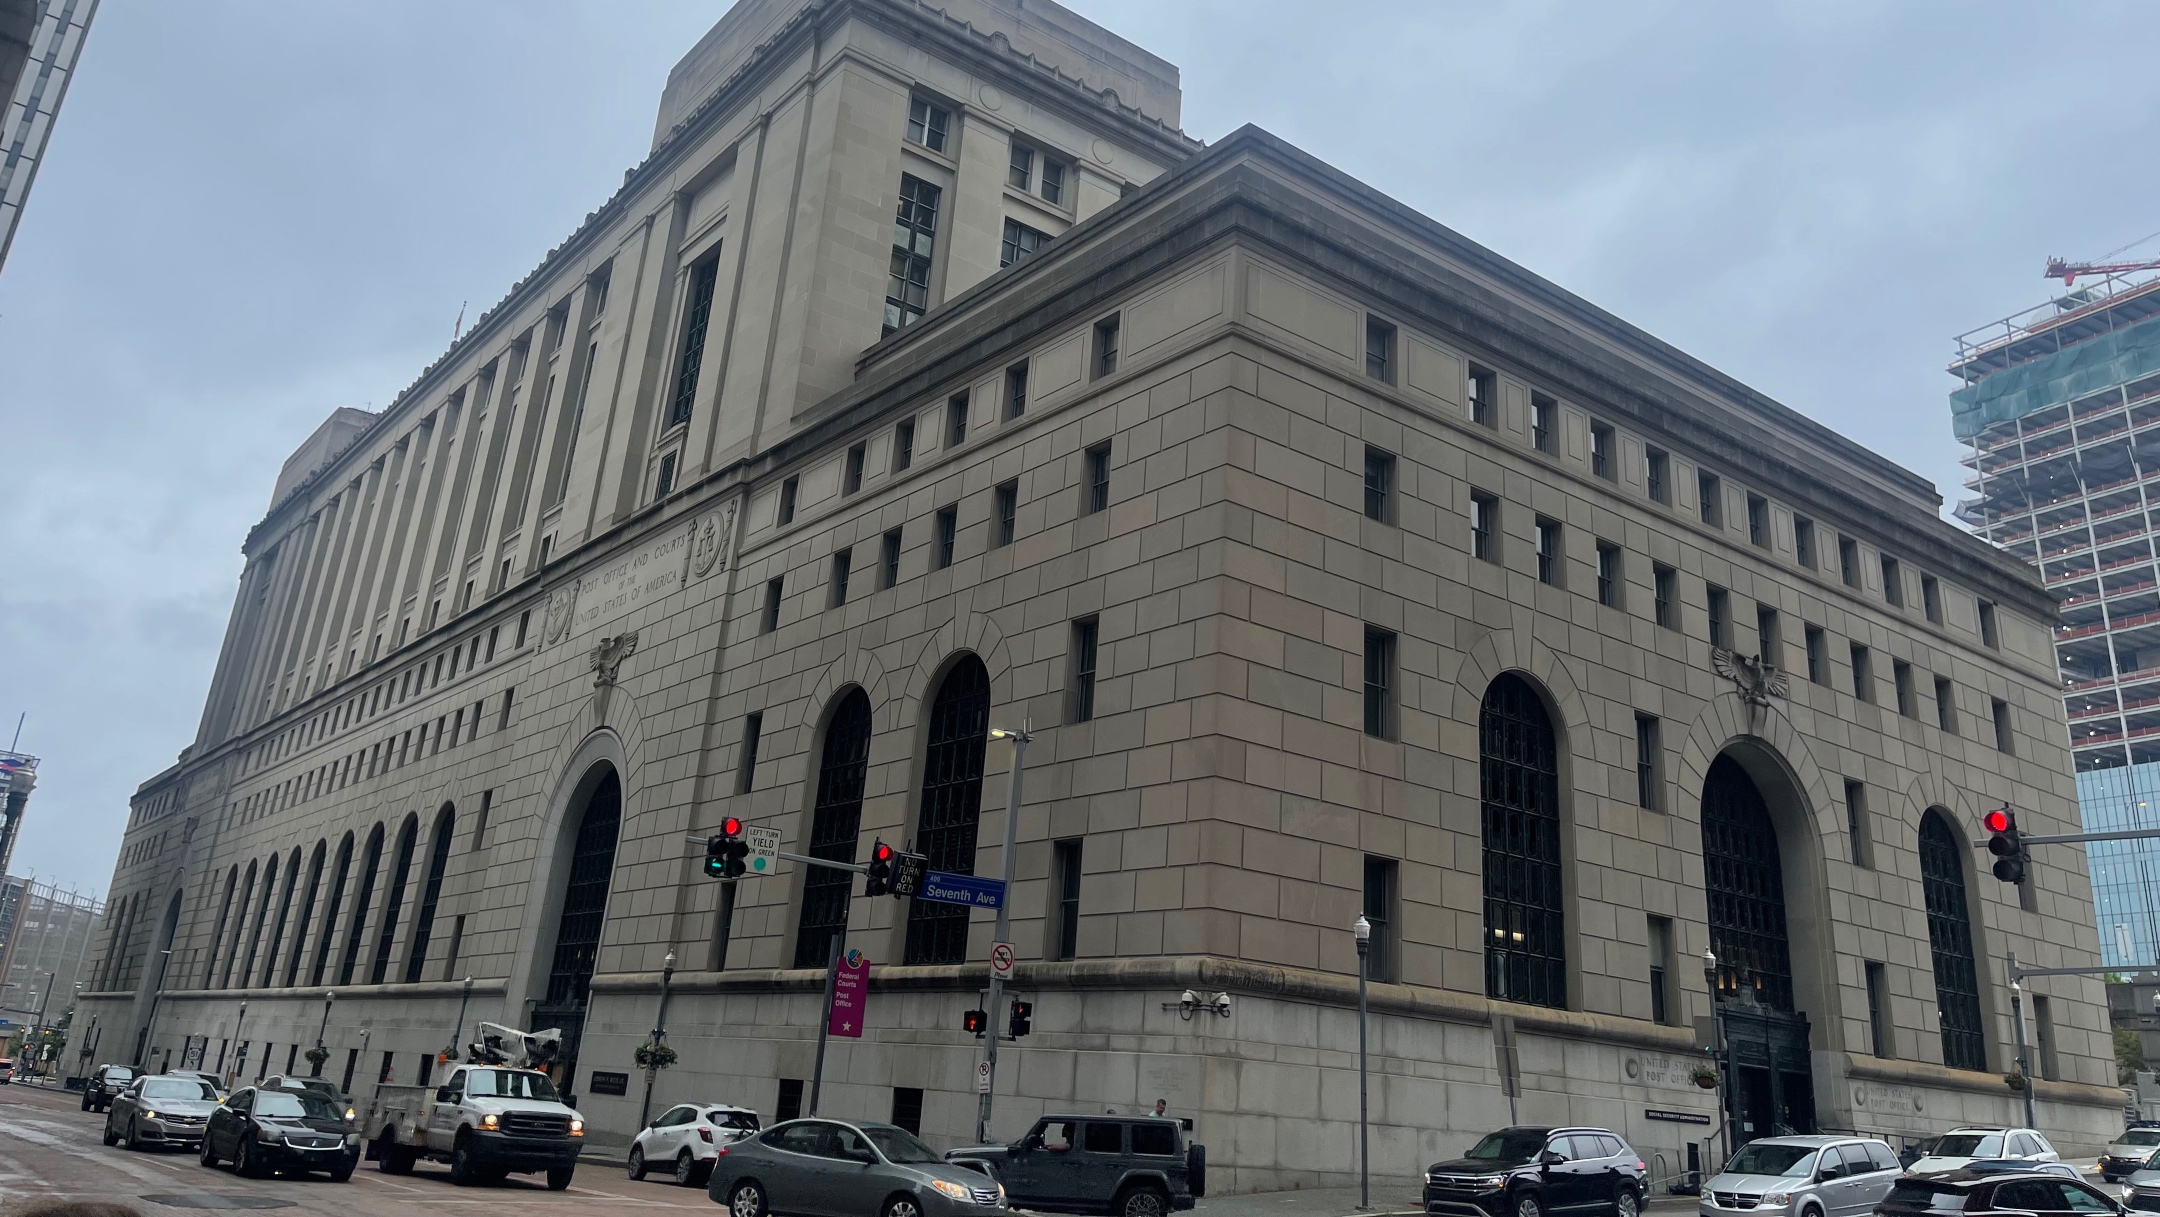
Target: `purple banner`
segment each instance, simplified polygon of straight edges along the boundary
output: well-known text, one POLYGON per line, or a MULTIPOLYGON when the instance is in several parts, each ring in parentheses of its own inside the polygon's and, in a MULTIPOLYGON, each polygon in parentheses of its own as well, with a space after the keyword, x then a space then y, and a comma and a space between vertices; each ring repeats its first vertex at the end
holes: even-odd
POLYGON ((829 1014, 828 1031, 833 1036, 860 1038, 867 1011, 867 981, 870 962, 859 949, 850 948, 837 964, 833 1000, 829 1014))

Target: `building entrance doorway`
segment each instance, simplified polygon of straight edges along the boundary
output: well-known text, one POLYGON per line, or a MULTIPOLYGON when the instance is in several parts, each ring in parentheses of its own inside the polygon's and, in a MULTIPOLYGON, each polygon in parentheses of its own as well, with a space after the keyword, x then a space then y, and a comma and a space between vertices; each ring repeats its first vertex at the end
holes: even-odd
POLYGON ((594 785, 585 802, 570 860, 545 998, 536 1005, 528 1030, 560 1029, 562 1036, 560 1061, 548 1073, 567 1097, 576 1093, 577 1063, 589 998, 589 987, 601 938, 620 824, 621 790, 618 776, 610 766, 594 785))

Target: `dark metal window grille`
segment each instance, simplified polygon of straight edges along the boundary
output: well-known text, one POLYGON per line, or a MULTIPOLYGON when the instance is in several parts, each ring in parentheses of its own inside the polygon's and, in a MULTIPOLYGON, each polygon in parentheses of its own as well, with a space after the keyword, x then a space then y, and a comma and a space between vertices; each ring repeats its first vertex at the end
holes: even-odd
POLYGON ((620 818, 621 795, 619 778, 611 769, 598 783, 586 805, 575 842, 556 935, 545 1005, 583 1008, 594 968, 613 871, 620 818))
POLYGON ((1394 969, 1393 928, 1398 868, 1395 860, 1369 856, 1364 859, 1363 914, 1371 929, 1367 960, 1367 975, 1371 980, 1390 981, 1395 979, 1394 969))
POLYGON ((954 562, 957 536, 957 508, 949 507, 938 511, 936 518, 936 567, 942 569, 950 566, 954 562))
POLYGON ((1055 959, 1070 960, 1077 957, 1077 934, 1080 911, 1083 842, 1079 838, 1056 842, 1055 853, 1058 894, 1057 938, 1055 959))
POLYGON ((1564 919, 1562 909, 1556 745, 1552 724, 1536 692, 1520 678, 1505 673, 1494 680, 1484 696, 1480 724, 1486 986, 1489 998, 1564 1008, 1566 1004, 1564 919))
POLYGON ((994 489, 995 512, 995 530, 993 546, 1000 547, 1011 544, 1015 538, 1017 517, 1017 482, 1007 482, 994 489))
POLYGON ((1390 500, 1394 485, 1395 457, 1381 450, 1368 447, 1365 456, 1364 513, 1369 519, 1384 522, 1388 519, 1390 500))
POLYGON ((1729 596, 1725 589, 1711 586, 1706 588, 1706 599, 1709 640, 1714 647, 1730 648, 1729 627, 1729 596))
POLYGON ((1110 449, 1107 441, 1085 451, 1085 512, 1089 514, 1107 509, 1110 491, 1110 449))
POLYGON ((1365 630, 1364 666, 1364 727, 1366 735, 1384 739, 1393 738, 1395 678, 1395 634, 1369 627, 1365 630))
POLYGON ((430 943, 433 923, 451 850, 454 821, 453 813, 447 807, 438 818, 435 836, 415 922, 413 942, 405 973, 406 983, 421 981, 430 943))
POLYGON ((266 987, 273 983, 280 952, 288 922, 295 890, 299 882, 299 851, 295 849, 286 868, 286 880, 278 907, 278 912, 266 945, 266 956, 260 983, 266 987))
POLYGON ((919 319, 926 310, 937 219, 941 196, 940 188, 908 174, 903 177, 898 199, 882 333, 889 334, 919 319))
POLYGON ((295 937, 287 963, 284 985, 289 986, 295 985, 302 965, 308 925, 312 919, 327 855, 326 843, 319 841, 310 861, 307 881, 299 913, 294 925, 295 937))
POLYGON ((1599 604, 1611 607, 1618 607, 1620 552, 1618 547, 1601 541, 1596 548, 1596 565, 1597 597, 1599 604))
POLYGON ((901 529, 891 529, 883 536, 881 546, 881 587, 888 589, 896 585, 898 580, 902 541, 901 529))
POLYGON ((370 969, 370 984, 381 984, 387 980, 399 917, 402 910, 417 840, 417 819, 409 816, 399 835, 392 871, 392 878, 383 914, 382 926, 377 936, 375 956, 370 969))
MULTIPOLYGON (((932 870, 965 874, 974 873, 990 692, 987 671, 979 658, 966 654, 943 679, 932 707, 917 844, 932 870)), ((910 908, 904 959, 908 965, 957 963, 965 961, 970 917, 967 907, 914 899, 910 908)))
POLYGON ((1758 1003, 1779 1010, 1792 1010, 1792 982, 1780 848, 1766 803, 1749 775, 1730 756, 1720 756, 1712 765, 1704 785, 1702 804, 1702 837, 1711 947, 1719 959, 1718 992, 1722 998, 1749 987, 1758 1003))
POLYGON ((1677 604, 1677 573, 1674 568, 1654 564, 1653 569, 1654 599, 1654 613, 1656 622, 1661 628, 1678 629, 1677 604))
POLYGON ((675 389, 669 415, 669 426, 685 424, 691 418, 701 369, 717 275, 717 258, 709 258, 692 268, 681 351, 675 389))
MULTIPOLYGON (((857 687, 845 695, 826 730, 808 852, 810 856, 846 863, 855 862, 871 732, 871 706, 865 693, 857 687)), ((828 962, 833 938, 845 929, 852 895, 852 872, 806 866, 795 954, 795 967, 822 967, 828 962)))
POLYGON ((341 843, 337 856, 335 869, 322 923, 311 973, 310 985, 323 984, 328 964, 331 944, 349 875, 352 850, 352 838, 349 833, 341 843))
POLYGON ((1919 834, 1919 852, 1940 1020, 1944 1065, 1954 1069, 1980 1071, 1986 1069, 1983 1029, 1960 845, 1938 812, 1931 810, 1922 817, 1919 834))
POLYGON ((1001 240, 1001 269, 1030 258, 1052 239, 1050 235, 1010 219, 1005 219, 1001 240))
POLYGON ((370 909, 383 849, 384 833, 379 824, 369 835, 360 872, 360 879, 338 975, 338 984, 352 984, 358 960, 361 941, 370 909))
POLYGON ((1636 771, 1638 791, 1638 807, 1655 810, 1660 808, 1658 771, 1661 749, 1660 719, 1639 713, 1636 717, 1636 771))
POLYGON ((1099 618, 1090 617, 1073 622, 1074 637, 1072 722, 1082 722, 1094 718, 1099 632, 1099 618))

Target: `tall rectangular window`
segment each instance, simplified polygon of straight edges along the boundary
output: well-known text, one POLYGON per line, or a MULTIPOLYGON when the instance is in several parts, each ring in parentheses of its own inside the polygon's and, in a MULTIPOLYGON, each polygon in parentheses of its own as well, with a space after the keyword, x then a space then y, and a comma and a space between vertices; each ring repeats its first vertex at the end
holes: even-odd
POLYGON ((1747 496, 1747 519, 1750 543, 1760 548, 1768 549, 1771 544, 1769 506, 1765 497, 1752 493, 1747 496))
POLYGON ((688 422, 692 414, 700 375, 717 275, 718 258, 710 257, 694 265, 690 274, 677 374, 669 412, 669 427, 688 422))
POLYGON ((1062 205, 1066 179, 1066 166, 1061 163, 1045 158, 1041 166, 1039 189, 1040 196, 1047 202, 1062 205))
MULTIPOLYGON (((662 458, 656 479, 654 496, 656 500, 664 498, 672 492, 675 484, 678 459, 678 453, 670 452, 662 458)), ((468 599, 471 585, 467 583, 468 599)))
POLYGON ((1891 1059, 1895 1057, 1893 1028, 1889 1005, 1890 997, 1887 984, 1886 965, 1876 961, 1864 961, 1864 973, 1869 1015, 1872 1054, 1878 1058, 1891 1059))
POLYGON ((1596 543, 1596 570, 1597 600, 1602 605, 1615 608, 1621 607, 1621 590, 1623 585, 1622 554, 1619 546, 1601 540, 1596 543))
POLYGON ((776 629, 779 621, 783 592, 783 578, 777 577, 767 581, 761 617, 761 633, 771 633, 776 629))
POLYGON ((1601 479, 1612 480, 1616 479, 1616 468, 1614 456, 1615 430, 1608 424, 1593 422, 1590 427, 1590 460, 1593 474, 1601 479))
POLYGON ((1029 366, 1026 360, 1007 368, 1005 375, 1005 419, 1009 421, 1020 417, 1024 414, 1027 402, 1029 366))
POLYGON ((1095 695, 1099 630, 1099 618, 1091 616, 1073 621, 1072 629, 1070 722, 1090 721, 1095 715, 1095 695))
POLYGON ((1781 622, 1777 609, 1758 604, 1757 611, 1758 655, 1767 666, 1783 669, 1781 622))
POLYGON ((1813 521, 1805 517, 1795 516, 1794 523, 1795 556, 1798 564, 1804 568, 1813 570, 1817 564, 1815 541, 1815 530, 1813 521))
POLYGON ((1008 218, 1004 220, 1000 245, 1001 269, 1027 260, 1052 240, 1050 234, 1021 223, 1014 219, 1008 218))
POLYGON ((1991 649, 2000 649, 1996 607, 1994 603, 1982 599, 1978 604, 1978 614, 1983 645, 1991 649))
POLYGON ((1563 558, 1561 525, 1557 521, 1541 518, 1536 521, 1536 540, 1537 576, 1540 582, 1554 586, 1562 586, 1563 558))
POLYGON ((1468 365, 1467 393, 1471 420, 1475 423, 1490 428, 1496 428, 1498 424, 1498 379, 1496 373, 1472 363, 1468 365))
POLYGON ((1675 568, 1662 564, 1653 563, 1654 617, 1657 625, 1664 628, 1677 630, 1679 626, 1677 603, 1677 572, 1675 568))
POLYGON ((1920 578, 1924 616, 1931 624, 1942 625, 1942 608, 1939 582, 1935 576, 1923 573, 1920 578))
POLYGON ((1856 642, 1850 645, 1850 663, 1853 681, 1853 695, 1861 702, 1872 702, 1874 693, 1871 669, 1871 656, 1869 647, 1856 642))
POLYGON ((918 98, 911 101, 908 125, 908 139, 933 151, 945 152, 950 118, 947 110, 918 98))
POLYGON ((1368 316, 1366 324, 1365 370, 1368 377, 1389 384, 1394 384, 1396 327, 1376 317, 1368 316))
POLYGON ((957 536, 957 506, 951 506, 938 511, 935 522, 935 567, 940 570, 948 567, 954 562, 957 536))
POLYGON ((896 474, 909 468, 911 464, 915 437, 915 419, 909 418, 902 421, 895 426, 891 471, 896 474))
POLYGON ((1088 448, 1084 456, 1083 515, 1106 510, 1110 499, 1110 442, 1104 441, 1088 448))
POLYGON ((1368 445, 1365 455, 1364 512, 1367 518, 1388 523, 1393 518, 1392 501, 1395 477, 1395 456, 1379 449, 1368 445))
POLYGON ((2014 753, 2012 727, 2008 703, 2003 698, 1990 699, 1996 749, 2006 755, 2014 753))
POLYGON ((1872 868, 1872 835, 1869 830, 1869 820, 1865 784, 1859 780, 1847 779, 1843 782, 1847 817, 1849 861, 1857 867, 1872 868))
POLYGON ((1646 492, 1653 501, 1667 506, 1671 505, 1670 458, 1665 451, 1655 448, 1645 448, 1645 472, 1646 492))
POLYGON ((1674 1020, 1674 1009, 1669 978, 1673 960, 1672 927, 1670 919, 1659 916, 1648 916, 1646 920, 1648 933, 1649 979, 1652 1020, 1659 1024, 1671 1024, 1674 1020))
POLYGON ((997 548, 1011 544, 1015 538, 1017 511, 1017 480, 1004 482, 994 488, 993 534, 992 547, 997 548))
POLYGON ((791 476, 783 481, 779 494, 776 523, 781 526, 789 525, 795 517, 799 490, 799 479, 795 476, 791 476))
POLYGON ((1839 541, 1839 567, 1841 580, 1849 587, 1858 588, 1860 583, 1858 543, 1854 538, 1840 536, 1839 541))
POLYGON ((1077 838, 1057 841, 1054 845, 1053 874, 1056 904, 1053 948, 1050 957, 1055 960, 1071 960, 1077 958, 1077 939, 1082 879, 1083 840, 1077 838))
POLYGON ((1094 328, 1095 349, 1094 372, 1096 379, 1114 374, 1118 367, 1120 334, 1120 315, 1113 315, 1097 322, 1094 328))
POLYGON ((1010 146, 1008 184, 1023 192, 1032 193, 1034 176, 1035 154, 1032 148, 1014 141, 1010 146))
POLYGON ((883 334, 889 334, 917 320, 926 312, 941 188, 910 175, 903 175, 899 193, 883 318, 883 334))
POLYGON ((1809 681, 1818 685, 1828 685, 1830 680, 1826 636, 1824 628, 1810 624, 1804 624, 1804 638, 1806 653, 1807 675, 1809 681))
POLYGON ((1470 519, 1471 553, 1474 558, 1490 562, 1498 562, 1497 528, 1499 507, 1496 496, 1473 490, 1470 497, 1470 519))
POLYGON ((1900 565, 1896 559, 1888 555, 1881 555, 1880 560, 1885 602, 1895 607, 1904 607, 1904 593, 1900 565))
POLYGON ((1948 677, 1936 676, 1933 681, 1939 727, 1943 732, 1953 735, 1959 734, 1953 682, 1948 677))
POLYGON ((1391 632, 1367 625, 1364 643, 1364 683, 1365 733, 1376 738, 1389 739, 1394 737, 1396 717, 1396 636, 1391 632))
POLYGON ((845 460, 842 491, 843 495, 851 495, 860 491, 863 479, 867 448, 867 442, 852 445, 847 452, 845 460))
POLYGON ((1655 716, 1639 713, 1635 716, 1636 738, 1636 769, 1638 806, 1649 810, 1661 810, 1660 792, 1661 728, 1660 720, 1655 716))
POLYGON ((737 774, 737 793, 747 793, 753 789, 762 727, 762 712, 752 712, 745 716, 737 774))
POLYGON ((1708 619, 1709 640, 1714 647, 1731 649, 1729 606, 1729 594, 1726 589, 1713 585, 1706 585, 1706 603, 1708 619))
POLYGON ((1374 981, 1392 982, 1396 976, 1396 956, 1394 928, 1398 901, 1398 864, 1396 860, 1368 855, 1364 861, 1364 890, 1362 912, 1371 930, 1366 964, 1368 977, 1374 981))
POLYGON ((1715 475, 1706 471, 1698 471, 1698 486, 1699 514, 1701 522, 1712 527, 1722 527, 1723 520, 1722 505, 1722 481, 1715 475))
POLYGON ((852 548, 843 548, 834 552, 832 557, 829 596, 829 607, 841 607, 847 602, 852 560, 852 548))
POLYGON ((1893 681, 1896 698, 1897 711, 1901 716, 1911 718, 1917 717, 1916 693, 1912 666, 1908 661, 1893 659, 1893 681))
POLYGON ((961 392, 948 400, 945 446, 948 450, 957 448, 965 442, 968 430, 969 402, 968 394, 961 392))
POLYGON ((894 527, 882 536, 880 560, 881 574, 880 587, 888 590, 897 584, 902 544, 902 530, 894 527))
POLYGON ((1534 448, 1542 452, 1552 453, 1557 451, 1558 435, 1558 402, 1550 396, 1533 391, 1531 395, 1531 437, 1534 448))

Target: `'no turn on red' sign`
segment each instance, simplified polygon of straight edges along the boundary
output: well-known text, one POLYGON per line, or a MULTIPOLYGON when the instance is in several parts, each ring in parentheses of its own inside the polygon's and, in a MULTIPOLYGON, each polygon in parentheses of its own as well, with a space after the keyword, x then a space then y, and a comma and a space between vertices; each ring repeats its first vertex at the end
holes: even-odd
POLYGON ((1011 980, 1015 958, 1014 949, 1011 943, 1000 942, 993 944, 990 956, 990 964, 993 977, 1002 981, 1011 980))

